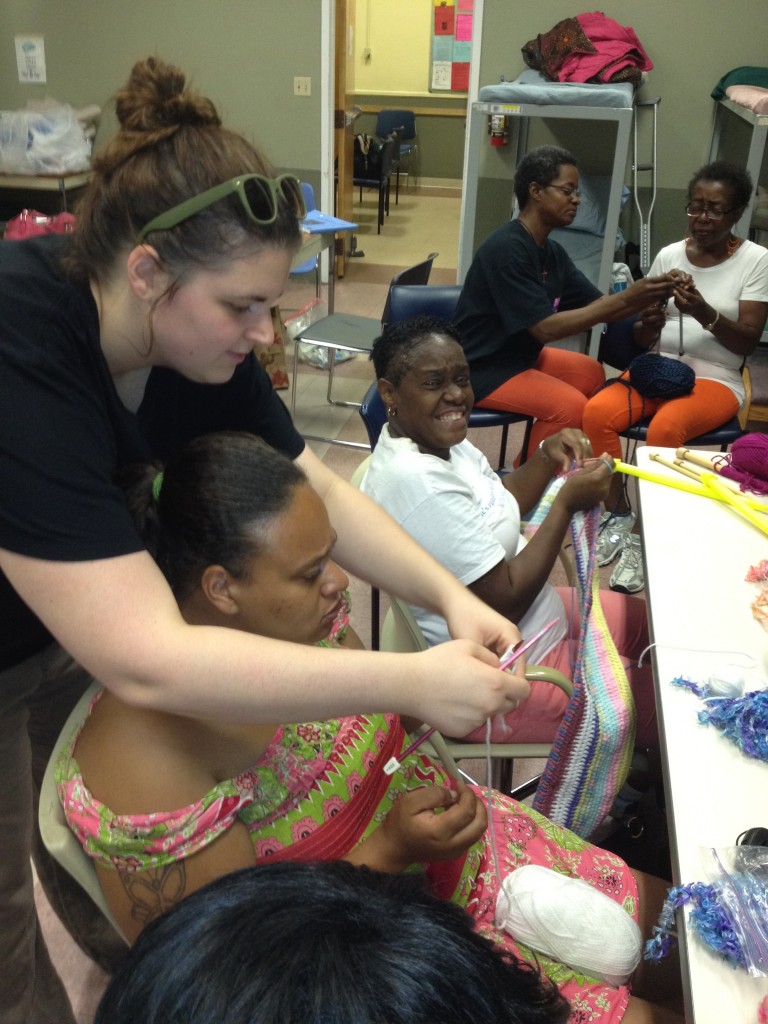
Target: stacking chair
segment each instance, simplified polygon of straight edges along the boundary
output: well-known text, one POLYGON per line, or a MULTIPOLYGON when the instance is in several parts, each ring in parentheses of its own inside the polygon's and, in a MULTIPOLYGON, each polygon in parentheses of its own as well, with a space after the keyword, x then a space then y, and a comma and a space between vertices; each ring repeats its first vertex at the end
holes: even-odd
MULTIPOLYGON (((389 595, 390 606, 383 624, 381 634, 381 651, 413 652, 426 650, 428 645, 408 605, 399 598, 389 595)), ((490 743, 490 755, 493 765, 493 786, 507 794, 511 789, 513 758, 547 758, 551 749, 551 743, 490 743)), ((462 759, 485 759, 489 749, 487 743, 472 743, 440 736, 436 732, 429 740, 435 753, 442 759, 445 750, 454 763, 462 759)), ((562 689, 569 698, 573 692, 570 680, 556 669, 528 665, 526 669, 526 679, 531 680, 544 680, 562 689)), ((450 770, 450 762, 445 766, 450 770)))
POLYGON ((381 147, 377 173, 373 169, 369 168, 365 175, 353 177, 353 184, 360 188, 360 199, 362 203, 362 187, 376 189, 378 193, 377 232, 379 234, 384 223, 384 216, 389 214, 390 179, 392 171, 392 165, 398 140, 396 135, 392 134, 385 139, 381 147))
MULTIPOLYGON (((633 358, 645 351, 633 343, 633 328, 636 318, 633 317, 606 325, 599 351, 599 359, 622 371, 626 369, 633 358)), ((735 417, 720 426, 697 437, 688 439, 685 444, 694 447, 718 446, 723 453, 731 444, 745 433, 749 418, 752 388, 749 368, 744 364, 742 372, 747 398, 743 407, 735 417)), ((620 433, 622 437, 636 442, 645 443, 650 419, 646 417, 620 433)))
MULTIPOLYGON (((424 287, 399 282, 391 287, 389 298, 389 322, 393 323, 419 315, 435 316, 447 321, 453 320, 461 291, 461 285, 444 285, 424 287)), ((502 426, 502 436, 498 466, 499 470, 505 466, 509 425, 524 422, 526 426, 521 452, 521 462, 525 461, 534 419, 526 414, 500 411, 475 406, 470 415, 469 426, 474 428, 502 426)), ((369 393, 364 401, 370 408, 369 393)), ((370 400, 375 405, 375 398, 370 400)))
MULTIPOLYGON (((434 260, 439 254, 433 251, 425 259, 393 276, 381 320, 344 313, 333 313, 319 320, 298 334, 295 339, 293 363, 292 412, 295 419, 299 347, 303 345, 313 345, 328 349, 329 372, 326 395, 327 402, 332 405, 360 408, 360 403, 334 399, 332 395, 333 377, 337 350, 359 354, 369 354, 376 338, 389 319, 390 297, 393 288, 400 282, 425 285, 428 281, 434 260)), ((304 435, 310 439, 354 447, 368 447, 354 442, 341 441, 335 438, 304 435)))
POLYGON ((46 848, 51 855, 83 888, 121 937, 125 937, 107 905, 98 878, 93 860, 88 856, 67 824, 54 779, 54 767, 59 754, 75 730, 86 718, 90 702, 99 687, 95 682, 81 698, 67 719, 48 762, 41 787, 39 806, 39 824, 41 837, 46 848))
MULTIPOLYGON (((417 150, 415 116, 413 110, 391 109, 386 109, 379 112, 374 134, 383 139, 395 129, 402 129, 402 135, 399 164, 405 163, 407 168, 406 173, 406 178, 412 170, 412 166, 417 150)), ((401 167, 397 168, 396 191, 401 167)))
MULTIPOLYGON (((302 277, 313 272, 315 276, 315 286, 317 299, 321 293, 320 262, 319 255, 315 255, 305 261, 297 266, 291 269, 289 277, 302 277)), ((300 182, 301 188, 304 198, 307 212, 317 209, 315 202, 314 193, 311 184, 304 182, 300 182)))

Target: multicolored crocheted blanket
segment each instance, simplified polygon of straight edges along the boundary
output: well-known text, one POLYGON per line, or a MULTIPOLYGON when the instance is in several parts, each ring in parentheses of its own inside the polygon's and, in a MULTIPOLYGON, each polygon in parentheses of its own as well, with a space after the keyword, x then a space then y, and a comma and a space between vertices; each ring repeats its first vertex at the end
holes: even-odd
MULTIPOLYGON (((576 586, 580 608, 580 629, 572 661, 573 692, 556 735, 534 801, 535 809, 584 838, 590 836, 608 813, 627 776, 633 752, 636 720, 634 703, 625 670, 607 627, 600 600, 595 558, 599 521, 598 507, 572 517, 571 531, 577 576, 576 586)), ((527 524, 526 535, 532 534, 543 520, 566 477, 554 479, 527 524)))

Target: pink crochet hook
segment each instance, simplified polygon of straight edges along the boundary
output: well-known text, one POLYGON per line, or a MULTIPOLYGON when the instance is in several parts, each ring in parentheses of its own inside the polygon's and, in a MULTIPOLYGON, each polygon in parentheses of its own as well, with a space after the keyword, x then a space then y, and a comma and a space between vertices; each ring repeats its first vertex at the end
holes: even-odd
MULTIPOLYGON (((505 652, 499 668, 502 672, 516 661, 551 628, 558 623, 559 619, 554 619, 549 622, 532 638, 510 652, 505 652)), ((403 759, 412 753, 436 731, 436 727, 431 727, 416 738, 399 756, 403 759)), ((401 760, 394 756, 388 760, 383 769, 385 774, 391 775, 401 767, 401 760)))

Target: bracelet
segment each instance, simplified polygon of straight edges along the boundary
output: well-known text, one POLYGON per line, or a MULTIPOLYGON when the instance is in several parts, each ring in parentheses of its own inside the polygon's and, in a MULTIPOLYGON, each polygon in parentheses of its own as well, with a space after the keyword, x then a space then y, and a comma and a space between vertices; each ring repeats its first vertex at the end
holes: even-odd
POLYGON ((714 320, 709 324, 702 324, 703 329, 712 333, 720 318, 720 313, 721 312, 717 311, 714 320))

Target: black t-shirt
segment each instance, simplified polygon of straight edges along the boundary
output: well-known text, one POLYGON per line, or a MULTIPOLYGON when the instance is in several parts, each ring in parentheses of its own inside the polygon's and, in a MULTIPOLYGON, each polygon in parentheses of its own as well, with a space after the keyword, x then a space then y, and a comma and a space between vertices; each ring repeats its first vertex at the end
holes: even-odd
MULTIPOLYGON (((121 402, 100 347, 98 312, 89 288, 73 285, 60 274, 59 258, 68 241, 65 236, 50 236, 22 242, 0 242, 0 547, 43 560, 80 561, 118 556, 143 549, 119 487, 114 482, 118 469, 133 462, 165 458, 191 438, 207 432, 230 429, 253 432, 294 459, 305 446, 261 364, 251 355, 237 368, 231 380, 221 386, 192 383, 170 369, 152 369, 138 413, 134 415, 121 402)), ((0 669, 14 664, 50 643, 50 636, 0 572, 0 669)))
POLYGON ((575 266, 561 245, 549 239, 540 248, 519 221, 514 219, 493 232, 479 248, 467 273, 454 320, 461 334, 476 400, 484 398, 512 377, 535 365, 542 346, 527 329, 559 311, 581 308, 600 297, 601 293, 575 266))

